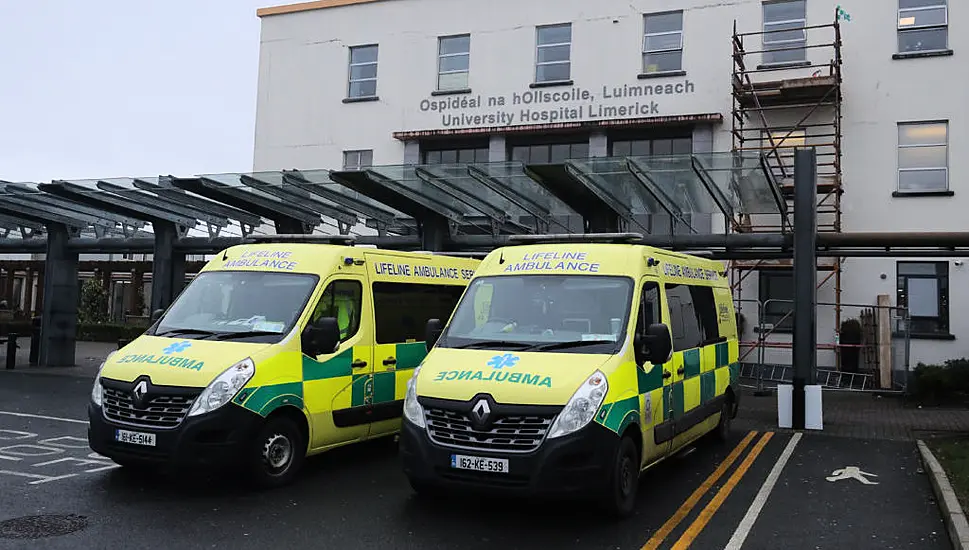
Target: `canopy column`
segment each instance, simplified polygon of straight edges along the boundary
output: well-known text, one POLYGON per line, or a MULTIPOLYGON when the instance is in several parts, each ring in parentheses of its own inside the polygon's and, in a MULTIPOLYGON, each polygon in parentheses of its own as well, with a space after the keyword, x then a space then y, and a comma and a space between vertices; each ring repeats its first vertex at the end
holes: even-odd
POLYGON ((47 226, 47 241, 43 307, 40 349, 40 365, 48 367, 66 367, 75 365, 76 337, 79 295, 78 280, 78 254, 68 247, 71 231, 66 225, 52 223, 47 226))

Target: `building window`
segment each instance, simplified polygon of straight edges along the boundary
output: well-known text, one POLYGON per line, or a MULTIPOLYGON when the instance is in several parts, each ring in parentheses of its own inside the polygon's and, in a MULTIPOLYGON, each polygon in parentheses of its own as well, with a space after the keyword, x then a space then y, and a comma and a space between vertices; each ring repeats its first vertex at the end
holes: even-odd
POLYGON ((571 158, 589 158, 589 147, 588 142, 576 143, 544 144, 513 146, 511 152, 512 160, 528 164, 560 164, 571 158))
POLYGON ((365 98, 376 97, 378 49, 377 45, 350 47, 349 77, 348 98, 365 98))
POLYGON ((611 146, 612 156, 621 157, 685 155, 692 153, 692 137, 687 137, 666 139, 667 138, 656 139, 624 140, 613 141, 611 146))
POLYGON ((806 24, 806 0, 779 0, 775 1, 764 2, 763 6, 764 56, 764 64, 796 63, 806 60, 806 33, 804 28, 806 24))
POLYGON ((948 37, 947 0, 899 0, 898 19, 898 47, 899 53, 946 50, 948 46, 947 37, 948 37))
POLYGON ((439 37, 438 70, 438 77, 437 90, 442 91, 448 91, 461 90, 469 88, 470 35, 439 37))
POLYGON ((424 152, 424 164, 462 164, 485 163, 489 162, 489 148, 468 148, 441 150, 429 150, 424 152))
POLYGON ((949 335, 948 291, 948 262, 897 262, 897 303, 899 308, 907 308, 910 319, 910 334, 916 336, 949 335))
POLYGON ((537 28, 536 83, 567 81, 571 78, 570 63, 571 35, 571 24, 561 24, 559 25, 541 26, 537 28))
POLYGON ((899 123, 898 128, 898 193, 943 192, 948 190, 947 122, 930 122, 926 123, 899 123))
POLYGON ((789 332, 793 330, 794 284, 793 270, 765 270, 759 272, 759 300, 763 304, 762 323, 767 326, 764 330, 769 330, 771 324, 775 331, 789 332))
POLYGON ((643 72, 647 74, 678 71, 682 69, 683 33, 683 11, 662 13, 644 15, 644 26, 645 32, 643 44, 643 72))
POLYGON ((373 150, 352 150, 343 152, 343 170, 350 171, 362 170, 372 166, 373 150))

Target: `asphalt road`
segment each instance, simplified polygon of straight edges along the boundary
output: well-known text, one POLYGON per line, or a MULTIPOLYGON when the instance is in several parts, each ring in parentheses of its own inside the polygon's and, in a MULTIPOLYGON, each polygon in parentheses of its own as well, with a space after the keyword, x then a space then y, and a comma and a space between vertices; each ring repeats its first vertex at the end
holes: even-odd
POLYGON ((810 434, 791 443, 791 434, 736 432, 730 444, 701 443, 692 451, 644 473, 636 515, 620 523, 603 517, 589 504, 561 502, 547 503, 460 496, 437 503, 415 497, 398 467, 395 442, 387 439, 340 450, 310 460, 296 485, 270 492, 251 492, 233 477, 137 477, 87 449, 84 416, 91 380, 73 377, 0 372, 0 549, 11 548, 264 548, 475 549, 587 548, 592 549, 695 548, 840 548, 948 548, 948 541, 926 477, 920 470, 914 444, 837 439, 810 434), (30 539, 9 537, 58 528, 17 518, 58 514, 69 533, 30 539), (878 484, 866 484, 856 478, 826 480, 848 465, 878 476, 863 478, 878 484), (771 492, 763 485, 776 477, 771 492), (786 456, 786 467, 774 468, 786 456))

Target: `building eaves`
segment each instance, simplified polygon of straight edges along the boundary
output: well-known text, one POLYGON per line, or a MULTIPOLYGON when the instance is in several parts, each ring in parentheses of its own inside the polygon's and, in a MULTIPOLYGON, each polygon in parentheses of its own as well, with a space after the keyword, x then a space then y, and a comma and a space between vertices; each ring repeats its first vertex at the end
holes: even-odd
POLYGON ((384 0, 316 0, 306 2, 261 8, 257 10, 257 17, 263 17, 301 12, 361 4, 383 1, 384 0))

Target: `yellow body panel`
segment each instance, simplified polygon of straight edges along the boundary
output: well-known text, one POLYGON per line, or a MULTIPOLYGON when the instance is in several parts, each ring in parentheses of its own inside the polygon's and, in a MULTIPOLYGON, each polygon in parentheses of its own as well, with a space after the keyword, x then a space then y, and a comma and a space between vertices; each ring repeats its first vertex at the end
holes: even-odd
MULTIPOLYGON (((641 245, 586 242, 533 244, 500 248, 489 254, 478 268, 473 278, 538 275, 619 276, 633 279, 635 287, 632 297, 633 312, 623 330, 624 343, 615 355, 581 353, 581 348, 562 353, 434 347, 425 359, 415 383, 418 396, 464 401, 484 392, 500 403, 527 405, 565 405, 577 389, 597 368, 607 376, 609 390, 593 421, 620 436, 632 425, 640 426, 644 468, 665 457, 718 425, 721 402, 737 381, 738 346, 734 308, 724 265, 720 262, 641 245), (719 339, 697 347, 675 351, 667 363, 637 365, 633 342, 645 285, 658 284, 661 297, 658 311, 664 324, 670 326, 671 315, 668 304, 666 285, 685 285, 711 288, 719 339)), ((475 322, 480 325, 488 320, 492 296, 474 297, 475 322)))
POLYGON ((255 375, 226 407, 242 407, 264 417, 283 406, 295 407, 304 413, 310 433, 307 450, 311 454, 364 439, 393 433, 400 427, 400 417, 371 422, 369 418, 379 405, 391 406, 403 399, 407 380, 426 353, 423 339, 377 345, 372 285, 384 283, 449 286, 462 293, 480 260, 421 253, 401 252, 333 245, 301 243, 262 243, 234 246, 214 256, 201 270, 200 274, 219 271, 254 271, 311 274, 319 279, 291 331, 275 343, 251 343, 205 339, 171 338, 142 335, 107 359, 100 373, 103 378, 129 382, 147 374, 155 385, 204 388, 229 367, 248 357, 255 363, 255 375), (333 353, 310 358, 301 352, 300 337, 328 285, 335 281, 359 284, 362 291, 357 331, 333 353))

